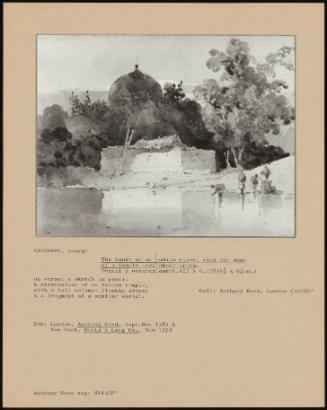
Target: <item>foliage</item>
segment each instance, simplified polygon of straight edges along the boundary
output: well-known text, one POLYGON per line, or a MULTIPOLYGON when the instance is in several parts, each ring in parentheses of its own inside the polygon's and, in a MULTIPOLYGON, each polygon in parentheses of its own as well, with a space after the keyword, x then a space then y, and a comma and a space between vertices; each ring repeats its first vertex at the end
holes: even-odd
POLYGON ((98 100, 92 102, 87 90, 83 101, 72 92, 70 99, 72 118, 82 115, 84 120, 93 119, 99 126, 95 133, 89 133, 91 127, 82 124, 86 132, 81 134, 80 140, 72 139, 65 127, 67 116, 59 106, 53 106, 44 116, 45 127, 41 135, 41 151, 47 159, 40 161, 53 167, 69 165, 80 166, 90 166, 99 170, 102 148, 109 145, 123 145, 128 131, 133 128, 132 144, 141 139, 151 139, 176 133, 184 144, 200 148, 216 150, 217 170, 229 165, 246 167, 260 165, 256 162, 274 158, 281 158, 285 154, 282 150, 270 148, 266 143, 265 136, 270 133, 278 135, 282 125, 288 124, 294 119, 295 111, 289 104, 282 92, 289 87, 283 80, 276 78, 275 68, 280 66, 293 71, 293 48, 283 47, 275 53, 268 54, 265 63, 257 64, 251 53, 248 43, 237 39, 231 39, 224 50, 210 50, 207 66, 210 70, 218 75, 217 79, 206 80, 194 89, 195 100, 187 99, 183 87, 183 82, 165 84, 162 91, 160 86, 154 79, 140 71, 137 66, 133 72, 118 78, 112 86, 109 93, 109 102, 98 100))
POLYGON ((73 143, 71 134, 65 127, 58 127, 53 130, 45 129, 41 132, 41 137, 38 142, 38 171, 39 175, 48 174, 51 169, 69 166, 85 166, 93 168, 96 170, 100 170, 101 154, 101 150, 104 146, 104 142, 102 138, 91 134, 87 135, 83 139, 73 143))
POLYGON ((65 127, 65 119, 68 118, 68 113, 64 111, 62 107, 56 104, 53 105, 48 107, 44 109, 42 118, 40 122, 41 122, 42 129, 46 129, 53 130, 58 127, 65 127))
POLYGON ((257 145, 265 144, 265 135, 269 133, 279 134, 281 124, 289 124, 294 118, 294 110, 282 94, 282 90, 289 87, 283 80, 269 81, 267 73, 274 73, 274 67, 277 63, 289 68, 283 59, 289 50, 282 50, 277 53, 268 55, 266 65, 255 65, 255 59, 250 53, 250 49, 247 43, 238 39, 232 39, 228 42, 225 52, 217 50, 211 50, 209 59, 206 66, 214 72, 220 73, 220 85, 213 79, 205 81, 193 91, 196 99, 201 102, 204 121, 208 130, 214 133, 213 140, 218 149, 225 149, 227 165, 231 154, 235 165, 242 164, 246 146, 253 142, 257 145))
POLYGON ((68 141, 72 139, 72 134, 64 127, 57 127, 52 131, 48 128, 43 129, 41 136, 42 140, 46 143, 49 143, 53 141, 59 141, 63 142, 68 141))
POLYGON ((108 111, 105 116, 107 127, 105 131, 108 145, 124 145, 128 129, 134 129, 132 143, 133 143, 142 138, 147 139, 155 138, 161 135, 162 129, 160 108, 153 101, 148 101, 145 103, 135 102, 131 102, 126 108, 119 105, 110 106, 108 111))
POLYGON ((185 94, 182 87, 183 82, 181 80, 177 85, 177 87, 175 83, 166 83, 163 88, 164 88, 163 100, 164 102, 173 103, 181 101, 185 96, 185 94))
POLYGON ((164 125, 164 129, 167 135, 172 134, 178 134, 181 140, 185 145, 192 146, 199 148, 212 148, 211 143, 212 134, 206 128, 202 118, 201 107, 196 101, 186 98, 182 86, 183 82, 181 80, 177 85, 173 83, 165 83, 161 107, 161 121, 164 125))
POLYGON ((289 154, 284 152, 284 151, 281 147, 277 147, 270 145, 258 145, 254 143, 256 142, 252 142, 246 146, 244 151, 243 160, 242 164, 245 169, 251 169, 255 167, 259 166, 264 163, 269 163, 273 161, 281 159, 289 156, 289 154))
POLYGON ((92 118, 101 120, 107 112, 108 110, 108 106, 106 102, 107 101, 96 99, 98 100, 96 100, 90 104, 84 105, 82 109, 83 114, 92 118))
POLYGON ((88 92, 87 90, 83 101, 81 102, 78 96, 76 96, 73 91, 69 99, 69 103, 70 101, 72 115, 84 115, 94 119, 102 119, 108 110, 108 106, 106 101, 98 99, 92 102, 88 92))
POLYGON ((284 67, 289 70, 294 71, 294 53, 295 51, 293 47, 282 47, 275 53, 270 53, 266 58, 267 62, 274 67, 277 65, 284 67))
POLYGON ((160 85, 151 78, 137 70, 127 75, 120 77, 113 85, 109 93, 109 104, 103 101, 92 102, 87 93, 83 104, 73 92, 70 98, 73 116, 81 116, 99 120, 103 123, 101 136, 104 146, 124 144, 128 129, 133 129, 132 144, 141 139, 151 139, 174 134, 178 134, 183 142, 188 145, 209 148, 211 135, 205 127, 201 114, 201 107, 196 101, 185 98, 181 80, 178 84, 165 84, 163 94, 160 85))
POLYGON ((64 166, 70 165, 74 154, 74 146, 71 141, 71 135, 66 129, 62 127, 58 127, 52 131, 48 129, 43 129, 40 140, 38 142, 38 173, 41 175, 51 168, 58 168, 64 166))
POLYGON ((128 128, 134 128, 132 143, 134 143, 140 139, 151 139, 174 134, 178 134, 183 142, 188 145, 201 146, 207 145, 210 138, 202 119, 200 105, 195 101, 185 98, 185 94, 182 87, 182 81, 178 85, 174 84, 166 84, 164 88, 164 92, 160 99, 150 97, 143 101, 131 97, 127 99, 127 94, 124 94, 124 98, 118 101, 118 96, 111 94, 111 100, 116 102, 111 103, 104 119, 108 125, 105 132, 107 141, 107 145, 119 145, 124 144, 128 128))

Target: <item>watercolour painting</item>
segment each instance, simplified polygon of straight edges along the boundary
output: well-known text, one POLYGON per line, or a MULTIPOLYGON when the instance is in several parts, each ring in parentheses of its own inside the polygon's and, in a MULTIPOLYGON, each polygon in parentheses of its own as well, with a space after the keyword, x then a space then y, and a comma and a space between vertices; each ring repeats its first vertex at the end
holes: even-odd
POLYGON ((135 35, 37 35, 37 45, 36 198, 37 236, 128 237, 295 237, 295 36, 135 35))

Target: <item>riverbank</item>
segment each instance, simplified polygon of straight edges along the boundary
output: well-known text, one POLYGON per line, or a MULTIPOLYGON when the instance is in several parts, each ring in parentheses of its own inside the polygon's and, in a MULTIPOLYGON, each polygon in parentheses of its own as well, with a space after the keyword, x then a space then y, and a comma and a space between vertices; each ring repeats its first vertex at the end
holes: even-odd
MULTIPOLYGON (((226 169, 218 173, 212 174, 208 172, 195 171, 173 172, 169 171, 156 173, 150 172, 129 172, 123 173, 114 177, 108 177, 103 175, 99 172, 87 168, 67 167, 50 180, 49 186, 62 187, 81 187, 94 188, 102 190, 141 188, 160 189, 167 189, 171 188, 185 190, 196 190, 207 189, 216 184, 224 184, 227 192, 239 192, 238 175, 241 169, 233 168, 226 169)), ((293 195, 295 192, 295 157, 291 156, 274 162, 268 165, 270 166, 272 183, 278 191, 293 195)), ((255 174, 260 174, 262 167, 261 166, 245 172, 247 180, 245 192, 251 191, 250 177, 255 174)), ((39 186, 48 186, 47 181, 42 180, 39 186)))

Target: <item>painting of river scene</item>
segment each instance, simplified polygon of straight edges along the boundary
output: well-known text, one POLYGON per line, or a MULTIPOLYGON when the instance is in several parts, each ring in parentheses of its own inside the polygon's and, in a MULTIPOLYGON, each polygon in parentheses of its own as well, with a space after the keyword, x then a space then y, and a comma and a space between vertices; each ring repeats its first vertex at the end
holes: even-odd
POLYGON ((295 40, 293 36, 132 35, 109 35, 38 35, 37 40, 36 215, 36 236, 81 237, 295 237, 295 40))

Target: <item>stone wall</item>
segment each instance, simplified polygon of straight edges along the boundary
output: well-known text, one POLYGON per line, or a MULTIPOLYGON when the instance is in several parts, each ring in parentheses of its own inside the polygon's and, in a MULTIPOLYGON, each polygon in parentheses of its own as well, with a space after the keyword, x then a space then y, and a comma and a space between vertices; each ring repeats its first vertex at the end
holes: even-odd
POLYGON ((172 149, 162 152, 158 151, 149 151, 145 152, 138 150, 136 151, 137 153, 134 159, 130 164, 128 170, 135 172, 143 172, 158 173, 170 171, 173 172, 183 172, 181 157, 181 147, 173 147, 172 149))
MULTIPOLYGON (((170 172, 174 174, 186 172, 202 172, 215 173, 215 152, 210 150, 203 150, 187 147, 175 147, 170 150, 161 151, 149 151, 130 149, 127 152, 126 160, 123 167, 124 171, 136 173, 137 174, 145 172, 161 174, 162 173, 170 172)), ((38 176, 37 181, 37 186, 51 186, 58 187, 79 185, 84 186, 99 186, 106 183, 108 177, 112 177, 117 166, 123 150, 123 146, 114 146, 103 149, 101 155, 101 167, 100 171, 85 167, 75 167, 71 166, 60 168, 54 168, 49 176, 38 176)))
MULTIPOLYGON (((104 148, 101 153, 101 169, 100 171, 102 175, 107 176, 112 176, 118 164, 123 151, 124 146, 111 146, 113 147, 104 148)), ((124 171, 129 170, 132 163, 134 159, 137 154, 137 150, 128 149, 126 157, 124 164, 124 171)))
MULTIPOLYGON (((188 147, 179 148, 175 147, 170 150, 161 152, 129 149, 124 164, 124 170, 134 172, 157 172, 170 171, 174 172, 193 171, 202 171, 215 172, 215 152, 212 150, 204 150, 188 147)), ((102 150, 101 169, 101 175, 108 176, 113 174, 123 150, 123 146, 107 147, 102 150)))
POLYGON ((182 149, 182 166, 184 170, 197 171, 208 171, 211 173, 215 173, 215 151, 211 150, 204 150, 191 147, 187 147, 182 149))

